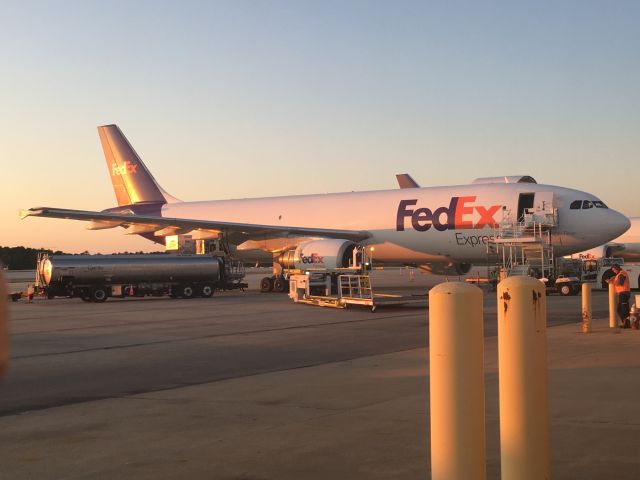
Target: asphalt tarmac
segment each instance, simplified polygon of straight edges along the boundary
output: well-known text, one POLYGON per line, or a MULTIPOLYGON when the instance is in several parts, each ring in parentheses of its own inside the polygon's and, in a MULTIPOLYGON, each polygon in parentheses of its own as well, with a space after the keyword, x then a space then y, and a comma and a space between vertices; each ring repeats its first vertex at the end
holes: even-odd
MULTIPOLYGON (((0 385, 0 416, 95 400, 169 389, 277 371, 287 370, 424 347, 428 346, 428 317, 426 306, 402 306, 379 308, 375 313, 357 307, 341 310, 293 304, 285 294, 261 294, 254 289, 243 292, 223 292, 210 299, 172 299, 168 298, 112 299, 102 304, 84 303, 77 299, 36 300, 31 305, 22 301, 11 306, 11 365, 4 383, 0 385)), ((579 321, 580 297, 549 296, 549 326, 579 321)), ((496 336, 496 295, 488 292, 485 296, 485 335, 496 336)), ((594 295, 594 316, 606 316, 606 296, 597 291, 594 295)), ((403 287, 419 291, 422 285, 404 283, 403 287)), ((252 285, 259 281, 259 274, 250 277, 252 285)), ((388 273, 383 280, 397 280, 388 273)))
MULTIPOLYGON (((378 308, 374 313, 366 308, 335 309, 293 304, 285 294, 261 294, 255 288, 263 273, 250 274, 248 292, 222 292, 209 299, 111 299, 99 305, 72 299, 21 301, 10 305, 12 361, 0 391, 0 478, 226 478, 230 479, 415 478, 428 475, 428 311, 426 305, 378 308)), ((592 471, 592 478, 606 478, 611 468, 618 468, 617 478, 637 478, 639 465, 628 442, 637 435, 636 416, 625 416, 636 392, 615 392, 633 388, 637 369, 627 367, 636 350, 637 331, 614 337, 607 332, 579 337, 580 297, 547 296, 552 365, 553 439, 561 450, 554 453, 553 470, 562 474, 555 478, 576 478, 592 471), (624 449, 609 449, 597 463, 586 461, 585 450, 604 451, 597 441, 609 446, 624 445, 624 449), (604 370, 606 354, 612 357, 611 370, 604 370), (610 399, 616 400, 616 409, 607 408, 610 399)), ((488 478, 499 477, 495 364, 496 292, 486 292, 484 299, 484 327, 487 343, 487 378, 488 478)), ((373 284, 383 290, 426 291, 434 279, 423 275, 411 279, 397 272, 376 272, 373 284)), ((607 293, 593 292, 594 318, 607 319, 607 293)))

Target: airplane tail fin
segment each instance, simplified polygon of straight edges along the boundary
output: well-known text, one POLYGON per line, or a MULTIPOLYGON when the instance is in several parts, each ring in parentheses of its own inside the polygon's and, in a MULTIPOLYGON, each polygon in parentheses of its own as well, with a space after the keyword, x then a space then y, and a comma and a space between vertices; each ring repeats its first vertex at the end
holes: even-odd
POLYGON ((162 204, 181 201, 171 196, 160 187, 117 125, 107 125, 98 127, 98 131, 114 190, 119 206, 150 203, 158 203, 162 204))

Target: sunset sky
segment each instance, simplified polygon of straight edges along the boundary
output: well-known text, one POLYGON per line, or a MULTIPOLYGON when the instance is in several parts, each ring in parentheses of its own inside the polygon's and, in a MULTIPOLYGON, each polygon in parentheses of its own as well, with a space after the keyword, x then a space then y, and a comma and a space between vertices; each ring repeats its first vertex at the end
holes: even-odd
POLYGON ((18 209, 39 206, 100 210, 116 205, 96 129, 99 124, 119 124, 162 187, 183 201, 396 188, 394 173, 408 172, 424 186, 468 183, 477 177, 528 173, 542 183, 572 187, 598 195, 610 206, 630 216, 640 216, 640 1, 471 2, 383 1, 170 1, 3 1, 0 6, 0 160, 1 168, 0 245, 98 252, 159 249, 146 240, 124 235, 122 229, 89 232, 82 222, 32 218, 20 222, 18 209))

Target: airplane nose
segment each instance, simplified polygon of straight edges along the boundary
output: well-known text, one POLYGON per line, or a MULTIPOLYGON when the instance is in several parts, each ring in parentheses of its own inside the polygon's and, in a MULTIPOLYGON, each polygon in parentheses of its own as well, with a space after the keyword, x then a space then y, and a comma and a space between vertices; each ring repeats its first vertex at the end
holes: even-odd
POLYGON ((630 220, 624 215, 614 210, 609 210, 608 213, 607 218, 603 227, 606 227, 606 231, 612 235, 612 238, 616 238, 623 234, 630 228, 631 224, 630 220))

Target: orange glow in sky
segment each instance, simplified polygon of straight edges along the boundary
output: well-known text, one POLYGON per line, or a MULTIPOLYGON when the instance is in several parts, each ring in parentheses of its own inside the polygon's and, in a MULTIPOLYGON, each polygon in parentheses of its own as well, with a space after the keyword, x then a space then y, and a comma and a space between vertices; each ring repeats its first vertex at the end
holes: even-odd
POLYGON ((114 2, 109 10, 94 2, 56 3, 8 2, 4 4, 0 46, 4 72, 0 77, 0 245, 97 252, 163 249, 146 240, 123 234, 123 229, 86 231, 82 222, 32 218, 20 222, 18 210, 38 206, 100 210, 116 205, 96 129, 97 125, 118 124, 162 187, 184 201, 396 188, 395 174, 408 172, 423 186, 466 184, 478 177, 529 174, 541 183, 571 187, 595 194, 611 207, 630 216, 640 216, 636 171, 640 149, 640 111, 639 2, 616 2, 616 9, 603 2, 490 4, 471 2, 465 5, 431 2, 214 2, 162 3, 114 2))

